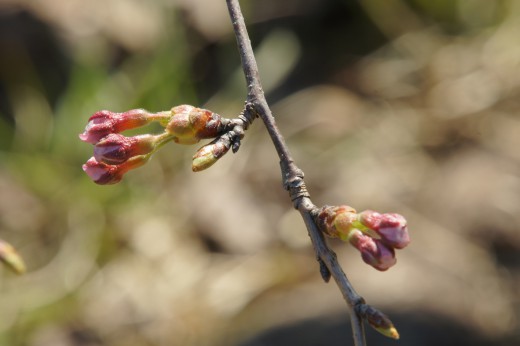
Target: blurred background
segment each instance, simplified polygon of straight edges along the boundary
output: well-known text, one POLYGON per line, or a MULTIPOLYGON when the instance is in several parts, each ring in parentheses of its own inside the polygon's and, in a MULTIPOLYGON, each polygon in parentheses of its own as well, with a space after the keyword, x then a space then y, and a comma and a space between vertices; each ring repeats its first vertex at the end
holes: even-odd
MULTIPOLYGON (((0 237, 12 243, 27 261, 28 273, 20 278, 0 267, 0 346, 277 345, 350 345, 352 341, 347 309, 335 284, 323 284, 303 222, 282 187, 277 157, 260 120, 250 128, 238 154, 228 154, 207 172, 191 173, 191 157, 199 146, 167 145, 145 166, 129 173, 119 185, 95 186, 80 167, 92 154, 92 146, 78 140, 91 114, 103 108, 119 112, 139 107, 158 112, 185 103, 208 108, 227 117, 235 117, 242 108, 246 93, 235 41, 224 0, 67 0, 0 0, 0 237)), ((285 0, 243 1, 242 6, 254 45, 265 90, 279 125, 305 177, 315 204, 347 204, 356 208, 401 213, 408 219, 413 243, 397 254, 398 264, 383 274, 364 264, 356 250, 338 241, 330 241, 356 290, 393 319, 402 337, 398 344, 367 328, 368 345, 519 345, 520 337, 520 2, 509 0, 285 0)))

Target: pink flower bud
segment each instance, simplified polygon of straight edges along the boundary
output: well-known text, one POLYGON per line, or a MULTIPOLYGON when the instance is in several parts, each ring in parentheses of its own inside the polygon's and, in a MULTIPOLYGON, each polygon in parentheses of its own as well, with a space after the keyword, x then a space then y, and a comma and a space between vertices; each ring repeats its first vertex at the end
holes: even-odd
POLYGON ((367 228, 362 230, 363 232, 368 233, 373 230, 376 234, 376 238, 380 238, 385 244, 394 248, 401 249, 407 246, 410 241, 410 239, 405 218, 399 214, 389 213, 381 214, 371 210, 367 210, 359 213, 359 221, 362 226, 367 228))
POLYGON ((360 230, 354 229, 349 233, 349 242, 361 252, 363 261, 380 271, 385 271, 396 263, 395 252, 392 247, 388 246, 378 239, 374 239, 364 234, 360 230))
POLYGON ((135 156, 147 154, 153 151, 156 143, 154 135, 143 135, 131 137, 127 137, 120 134, 112 133, 105 137, 95 144, 94 151, 94 156, 96 161, 111 165, 115 165, 120 164, 135 156))
POLYGON ((121 164, 117 165, 109 165, 102 162, 98 162, 95 157, 91 157, 82 167, 89 177, 97 184, 104 185, 115 184, 122 180, 124 174, 128 171, 144 164, 148 159, 148 157, 144 155, 139 156, 135 156, 121 164))
POLYGON ((381 220, 382 215, 380 213, 370 210, 366 210, 360 213, 359 214, 359 220, 362 225, 370 229, 375 230, 379 228, 379 224, 381 220))
POLYGON ((98 142, 102 138, 112 133, 119 133, 125 130, 136 128, 146 125, 150 120, 150 113, 142 109, 136 109, 121 113, 116 113, 106 110, 99 111, 90 117, 89 121, 83 133, 78 136, 82 141, 94 144, 98 142))
POLYGON ((379 235, 384 243, 392 247, 397 249, 401 249, 407 246, 410 242, 410 237, 408 232, 406 219, 402 215, 393 213, 382 214, 379 224, 379 227, 375 230, 379 235))

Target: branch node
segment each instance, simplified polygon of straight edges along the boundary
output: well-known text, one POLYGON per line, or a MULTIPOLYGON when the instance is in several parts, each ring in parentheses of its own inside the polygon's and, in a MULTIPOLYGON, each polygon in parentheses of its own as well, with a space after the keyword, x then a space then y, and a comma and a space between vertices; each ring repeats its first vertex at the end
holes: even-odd
POLYGON ((229 132, 230 139, 232 152, 235 153, 239 150, 241 143, 241 139, 243 139, 244 135, 244 129, 242 125, 236 125, 233 130, 229 132))
MULTIPOLYGON (((294 202, 304 197, 310 198, 310 194, 308 193, 306 185, 303 179, 298 179, 290 182, 288 186, 289 194, 292 202, 293 201, 294 202)), ((295 205, 295 208, 297 208, 297 205, 295 205)))
POLYGON ((247 130, 249 126, 249 125, 253 123, 254 119, 258 117, 258 113, 254 104, 249 101, 246 101, 244 110, 242 111, 238 117, 243 123, 243 126, 245 130, 247 130))
POLYGON ((323 277, 324 282, 328 283, 331 277, 331 273, 330 271, 323 260, 320 258, 316 259, 318 260, 320 268, 320 272, 322 279, 323 277))
POLYGON ((303 171, 296 166, 291 160, 281 160, 280 165, 284 179, 283 180, 283 185, 284 189, 288 191, 292 202, 293 202, 294 208, 298 209, 298 206, 302 198, 305 197, 310 198, 306 185, 304 181, 304 175, 303 171))

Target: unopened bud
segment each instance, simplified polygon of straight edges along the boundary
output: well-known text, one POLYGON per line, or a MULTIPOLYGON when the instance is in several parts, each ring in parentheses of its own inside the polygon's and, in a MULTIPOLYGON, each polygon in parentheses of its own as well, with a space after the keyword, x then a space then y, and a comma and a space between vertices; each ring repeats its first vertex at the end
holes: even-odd
POLYGON ((359 220, 362 225, 367 228, 374 230, 378 229, 381 219, 382 214, 379 213, 372 210, 366 210, 359 213, 359 220))
POLYGON ((78 136, 82 141, 94 144, 104 137, 112 133, 119 133, 126 130, 140 127, 148 124, 151 120, 151 114, 142 109, 136 109, 121 113, 117 113, 106 110, 99 111, 90 117, 84 132, 78 136))
POLYGON ((213 138, 219 135, 222 129, 222 117, 216 113, 189 105, 181 105, 174 107, 171 111, 172 116, 166 127, 167 132, 174 136, 173 140, 177 143, 182 144, 192 144, 196 143, 202 139, 213 138))
POLYGON ((218 141, 207 145, 200 148, 197 152, 193 157, 192 166, 192 171, 195 172, 201 171, 207 169, 220 159, 221 157, 227 153, 230 148, 229 142, 225 142, 220 140, 218 141))
POLYGON ((344 205, 340 206, 325 206, 321 208, 316 219, 316 223, 322 232, 331 237, 336 237, 348 242, 360 251, 364 262, 381 271, 385 271, 396 263, 395 250, 404 248, 410 241, 405 218, 398 214, 383 214, 370 210, 366 210, 358 214, 352 207, 344 205))
POLYGON ((386 327, 377 327, 373 325, 371 325, 372 327, 380 333, 386 336, 387 337, 397 340, 400 338, 399 334, 397 330, 394 326, 386 327))
POLYGON ((357 219, 356 210, 349 206, 344 205, 340 206, 326 206, 322 208, 318 215, 318 223, 322 231, 330 237, 338 237, 345 240, 352 227, 352 222, 357 219))
POLYGON ((154 150, 156 142, 156 137, 148 134, 131 137, 127 137, 120 134, 110 134, 95 144, 94 151, 94 156, 96 161, 111 165, 121 164, 131 158, 131 157, 148 154, 154 150))
POLYGON ((381 241, 370 237, 357 229, 352 229, 348 236, 348 240, 354 247, 360 251, 363 261, 380 271, 385 271, 396 263, 395 252, 393 248, 388 246, 381 241))
POLYGON ((383 241, 388 245, 397 249, 401 249, 407 246, 410 242, 410 238, 407 226, 406 218, 399 214, 387 213, 383 214, 380 222, 379 227, 376 231, 381 237, 382 241, 383 241))
POLYGON ((377 233, 377 238, 379 238, 387 245, 397 249, 401 249, 407 246, 411 240, 408 232, 406 219, 401 214, 389 213, 382 214, 369 210, 359 213, 359 221, 361 225, 361 229, 366 233, 373 232, 377 233))
POLYGON ((395 339, 399 339, 399 334, 397 330, 389 318, 385 314, 373 307, 365 304, 362 313, 371 327, 372 327, 380 333, 390 338, 395 339))
POLYGON ((135 156, 119 165, 110 165, 102 162, 98 162, 95 157, 91 157, 82 167, 83 169, 96 184, 103 185, 115 184, 122 180, 124 174, 130 170, 141 166, 147 162, 149 156, 145 155, 138 156, 135 156))
POLYGON ((0 239, 0 260, 10 269, 17 274, 21 274, 25 273, 26 269, 25 263, 22 258, 17 252, 12 245, 0 239))

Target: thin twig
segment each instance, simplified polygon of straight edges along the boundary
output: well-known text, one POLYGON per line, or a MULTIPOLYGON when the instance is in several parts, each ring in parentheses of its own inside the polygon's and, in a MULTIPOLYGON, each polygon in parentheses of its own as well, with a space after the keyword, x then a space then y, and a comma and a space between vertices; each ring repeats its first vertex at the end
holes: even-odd
POLYGON ((278 129, 274 118, 266 100, 261 84, 256 61, 238 0, 226 0, 237 41, 247 85, 248 93, 246 103, 246 111, 261 118, 269 134, 280 159, 284 187, 288 190, 295 208, 298 209, 303 218, 320 264, 320 271, 325 281, 332 275, 349 307, 354 341, 355 346, 366 345, 362 318, 357 313, 358 304, 364 304, 364 300, 353 288, 337 260, 336 254, 329 248, 326 241, 315 220, 317 208, 312 202, 306 188, 303 178, 304 174, 295 164, 283 137, 278 129))

